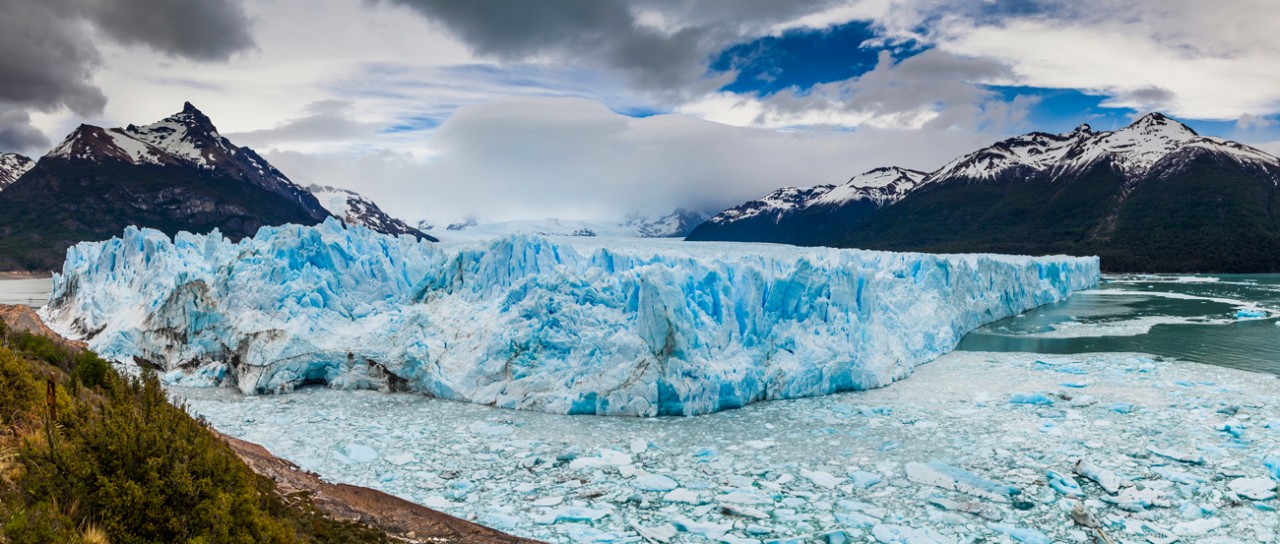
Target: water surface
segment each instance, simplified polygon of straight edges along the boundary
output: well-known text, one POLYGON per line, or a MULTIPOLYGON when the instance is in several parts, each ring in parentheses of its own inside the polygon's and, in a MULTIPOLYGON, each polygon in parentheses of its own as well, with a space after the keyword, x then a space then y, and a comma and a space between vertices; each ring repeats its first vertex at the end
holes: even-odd
POLYGON ((38 307, 45 304, 48 296, 52 289, 52 278, 32 278, 10 279, 0 279, 0 304, 17 304, 38 307))
POLYGON ((1229 367, 1280 374, 1280 274, 1266 275, 1176 276, 1107 276, 1097 289, 1076 293, 1064 302, 1038 308, 1020 316, 1001 320, 972 332, 963 339, 958 350, 1068 354, 1092 352, 1140 352, 1229 367))

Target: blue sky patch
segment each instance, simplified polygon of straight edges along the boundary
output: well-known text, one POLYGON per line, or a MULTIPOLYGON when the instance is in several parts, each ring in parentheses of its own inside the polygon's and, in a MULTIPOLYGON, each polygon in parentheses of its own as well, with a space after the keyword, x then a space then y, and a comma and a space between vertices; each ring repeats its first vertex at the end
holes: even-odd
MULTIPOLYGON (((818 84, 845 80, 864 74, 875 67, 879 52, 886 47, 864 47, 864 43, 879 38, 869 22, 855 21, 821 30, 809 29, 788 31, 780 36, 769 36, 735 45, 723 51, 711 61, 710 70, 717 73, 738 69, 738 77, 721 90, 744 94, 768 95, 793 87, 802 91, 818 84)), ((908 43, 887 49, 914 51, 921 49, 918 44, 908 43)))

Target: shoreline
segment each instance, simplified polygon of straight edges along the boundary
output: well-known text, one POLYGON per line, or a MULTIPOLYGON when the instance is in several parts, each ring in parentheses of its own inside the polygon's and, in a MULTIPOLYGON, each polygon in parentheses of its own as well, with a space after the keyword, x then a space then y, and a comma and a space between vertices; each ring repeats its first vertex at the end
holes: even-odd
POLYGON ((1073 524, 1069 509, 1078 502, 1095 514, 1110 538, 1243 536, 1247 542, 1271 542, 1276 538, 1275 500, 1246 500, 1230 486, 1257 485, 1270 477, 1261 459, 1280 452, 1280 381, 1272 375, 1195 363, 1163 361, 1132 353, 1051 356, 1021 353, 953 352, 918 368, 913 376, 885 388, 813 398, 773 401, 701 417, 648 419, 572 417, 497 409, 408 395, 355 391, 301 391, 274 398, 236 397, 232 391, 171 389, 223 432, 255 441, 328 479, 372 487, 457 516, 523 536, 555 542, 640 538, 664 542, 700 541, 705 538, 751 543, 780 538, 859 540, 893 534, 931 535, 946 543, 980 536, 998 541, 1014 531, 1036 531, 1052 541, 1088 541, 1088 529, 1073 524), (949 490, 957 487, 920 474, 919 468, 936 460, 994 486, 1019 490, 1007 498, 949 490), (1120 478, 1123 485, 1112 494, 1072 470, 1081 458, 1120 478), (1049 471, 1072 478, 1087 496, 1081 503, 1048 484, 1049 471))
POLYGON ((47 271, 40 271, 36 272, 28 271, 17 270, 13 271, 0 271, 0 281, 9 280, 40 279, 51 279, 54 273, 47 271))

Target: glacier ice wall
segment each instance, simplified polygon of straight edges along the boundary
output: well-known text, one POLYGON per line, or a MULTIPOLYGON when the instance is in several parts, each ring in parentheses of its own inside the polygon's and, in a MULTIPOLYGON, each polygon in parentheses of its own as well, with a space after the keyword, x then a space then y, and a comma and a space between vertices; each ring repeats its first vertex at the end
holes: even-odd
POLYGON ((156 230, 128 228, 121 237, 71 247, 43 315, 59 332, 83 339, 104 356, 210 382, 233 384, 245 393, 282 392, 310 382, 339 387, 394 387, 451 399, 546 412, 633 415, 692 415, 737 407, 753 401, 817 395, 886 385, 949 350, 970 330, 1095 285, 1100 275, 1097 258, 911 254, 766 245, 623 241, 593 247, 520 234, 472 246, 442 247, 329 222, 316 226, 263 227, 255 237, 232 243, 217 235, 180 234, 171 240, 156 230))

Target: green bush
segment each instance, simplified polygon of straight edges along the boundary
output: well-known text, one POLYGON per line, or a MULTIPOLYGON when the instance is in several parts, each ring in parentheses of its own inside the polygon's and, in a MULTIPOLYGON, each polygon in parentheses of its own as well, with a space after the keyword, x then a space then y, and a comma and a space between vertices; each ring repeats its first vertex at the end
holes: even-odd
POLYGON ((333 543, 388 542, 386 535, 363 525, 332 520, 318 513, 308 502, 286 503, 271 481, 252 472, 219 437, 169 401, 154 374, 148 372, 140 379, 121 379, 104 360, 89 351, 72 355, 65 347, 24 335, 10 335, 10 345, 20 347, 18 351, 0 346, 0 409, 34 423, 45 420, 44 378, 58 384, 56 423, 52 448, 44 427, 29 426, 22 438, 1 438, 0 447, 16 449, 17 457, 3 470, 11 484, 0 478, 0 543, 74 543, 83 540, 77 529, 90 525, 102 528, 113 544, 190 543, 333 543), (69 363, 71 373, 58 371, 57 363, 69 363))
POLYGON ((39 386, 34 378, 28 363, 20 359, 13 351, 0 345, 0 422, 8 424, 16 420, 19 415, 27 414, 35 410, 36 404, 40 398, 40 391, 39 386))
POLYGON ((88 387, 97 387, 105 384, 110 370, 109 364, 92 351, 86 350, 76 354, 73 358, 73 365, 72 377, 82 384, 88 387))

